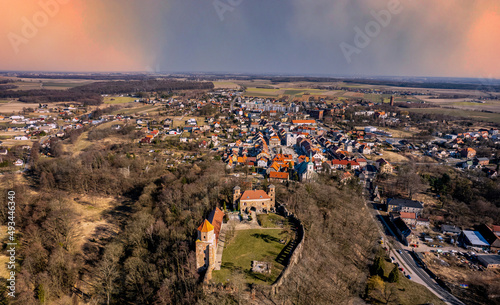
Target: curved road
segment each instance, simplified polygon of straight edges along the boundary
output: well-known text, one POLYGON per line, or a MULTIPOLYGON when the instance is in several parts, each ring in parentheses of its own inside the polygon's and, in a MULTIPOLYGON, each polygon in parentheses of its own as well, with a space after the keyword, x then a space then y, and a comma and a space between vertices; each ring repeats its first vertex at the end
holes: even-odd
MULTIPOLYGON (((439 285, 436 281, 432 279, 429 275, 423 268, 418 265, 412 256, 408 251, 403 249, 398 241, 393 243, 393 247, 397 250, 401 250, 401 253, 395 252, 396 260, 398 260, 404 264, 409 272, 416 276, 421 280, 416 282, 422 282, 437 296, 441 299, 448 304, 457 305, 466 305, 446 290, 439 285)), ((377 213, 373 213, 381 222, 383 224, 383 228, 393 237, 398 240, 397 236, 394 233, 390 227, 385 221, 383 217, 379 214, 378 210, 373 210, 377 213)))

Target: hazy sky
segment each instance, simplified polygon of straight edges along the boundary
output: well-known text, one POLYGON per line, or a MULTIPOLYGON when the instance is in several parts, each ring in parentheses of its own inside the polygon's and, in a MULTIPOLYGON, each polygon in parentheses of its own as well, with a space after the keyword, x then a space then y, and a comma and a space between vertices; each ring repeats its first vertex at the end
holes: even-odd
POLYGON ((229 72, 352 75, 463 76, 487 78, 500 78, 500 1, 494 0, 214 0, 0 0, 0 70, 95 71, 166 71, 173 72, 212 71, 229 72), (381 12, 385 18, 382 26, 373 13, 381 12))

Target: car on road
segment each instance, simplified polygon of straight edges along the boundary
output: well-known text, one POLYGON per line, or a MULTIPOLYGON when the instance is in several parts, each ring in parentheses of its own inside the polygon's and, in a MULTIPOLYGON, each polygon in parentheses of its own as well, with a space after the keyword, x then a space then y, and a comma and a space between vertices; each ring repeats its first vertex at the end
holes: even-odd
POLYGON ((403 250, 399 249, 396 251, 400 254, 403 252, 401 251, 403 250))
POLYGON ((408 273, 407 278, 410 279, 411 279, 411 277, 408 273))
POLYGON ((404 272, 404 268, 402 267, 401 267, 398 269, 402 272, 404 272))
POLYGON ((395 258, 393 257, 390 258, 392 263, 393 262, 395 261, 395 258))

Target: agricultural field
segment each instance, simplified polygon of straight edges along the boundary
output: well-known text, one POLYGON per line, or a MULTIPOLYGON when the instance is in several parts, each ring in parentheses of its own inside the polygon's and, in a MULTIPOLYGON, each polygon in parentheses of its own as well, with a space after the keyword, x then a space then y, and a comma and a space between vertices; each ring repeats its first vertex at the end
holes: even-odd
POLYGON ((259 87, 250 87, 246 89, 244 94, 245 96, 262 97, 274 97, 278 98, 286 95, 292 97, 302 97, 306 94, 313 95, 321 95, 334 96, 339 95, 338 93, 343 91, 333 91, 316 89, 300 88, 275 88, 268 86, 261 86, 259 87))
POLYGON ((133 102, 138 98, 130 97, 122 97, 118 96, 116 97, 104 97, 104 104, 123 104, 133 102))
POLYGON ((7 114, 16 113, 21 112, 23 108, 33 108, 35 109, 39 107, 39 104, 33 103, 12 102, 7 102, 9 103, 0 103, 0 113, 7 114))
POLYGON ((474 102, 473 103, 474 99, 470 98, 445 99, 441 98, 442 99, 431 98, 428 96, 423 96, 420 98, 426 102, 426 103, 435 104, 443 107, 460 109, 474 111, 482 111, 482 110, 500 113, 500 99, 494 100, 485 100, 481 103, 474 102))
POLYGON ((411 112, 420 113, 430 113, 446 115, 462 118, 472 119, 487 122, 500 123, 500 113, 491 113, 478 111, 464 110, 459 109, 437 108, 410 108, 401 110, 406 110, 411 112))
POLYGON ((241 86, 234 82, 224 81, 215 81, 213 82, 214 86, 214 89, 239 89, 240 87, 241 86))
POLYGON ((222 256, 222 261, 221 270, 213 271, 213 279, 217 282, 226 282, 231 279, 235 271, 241 271, 245 279, 248 283, 270 284, 274 282, 284 268, 283 264, 283 260, 285 245, 279 242, 282 237, 280 235, 283 229, 253 229, 247 230, 236 231, 236 236, 227 244, 222 256), (261 261, 272 262, 272 267, 271 274, 267 275, 251 272, 251 265, 253 260, 261 261))
POLYGON ((278 97, 283 92, 279 89, 263 88, 261 88, 251 87, 246 89, 244 95, 246 96, 265 97, 278 97))
POLYGON ((143 106, 143 104, 140 104, 142 105, 138 107, 128 108, 119 109, 110 113, 114 115, 118 114, 122 114, 126 115, 133 114, 145 113, 157 111, 164 108, 164 106, 160 106, 150 105, 143 106))

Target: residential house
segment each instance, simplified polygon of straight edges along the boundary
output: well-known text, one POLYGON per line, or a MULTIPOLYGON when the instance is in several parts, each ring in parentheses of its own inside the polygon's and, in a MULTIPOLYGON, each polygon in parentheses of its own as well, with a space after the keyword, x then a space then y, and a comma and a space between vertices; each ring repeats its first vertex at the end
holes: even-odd
POLYGON ((448 234, 457 235, 461 233, 461 229, 455 226, 443 224, 441 227, 441 232, 444 234, 448 234))
POLYGON ((460 150, 459 151, 460 155, 464 158, 466 158, 470 159, 475 157, 476 155, 476 150, 473 150, 475 149, 468 147, 470 148, 464 148, 460 150))
POLYGON ((287 172, 281 172, 271 171, 269 174, 269 181, 275 181, 284 182, 289 180, 289 173, 287 172))
POLYGON ((484 224, 483 224, 479 226, 478 226, 477 230, 486 240, 488 242, 490 246, 490 250, 495 253, 499 252, 500 250, 500 238, 494 233, 493 229, 489 227, 484 224))
POLYGON ((382 159, 378 159, 375 163, 375 165, 380 173, 382 174, 386 173, 390 174, 393 172, 393 168, 391 164, 387 161, 385 159, 381 158, 382 159))
POLYGON ((423 208, 423 203, 419 201, 405 199, 397 198, 390 198, 388 199, 387 200, 387 211, 390 212, 396 211, 399 212, 405 212, 414 213, 418 216, 422 214, 423 208))

